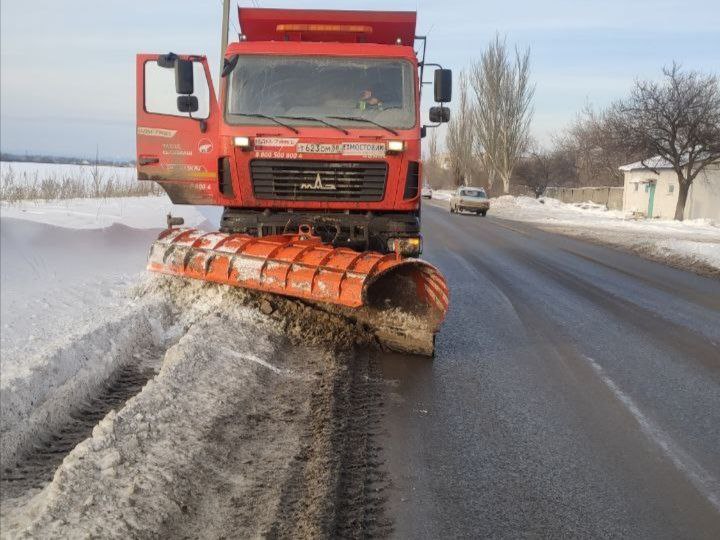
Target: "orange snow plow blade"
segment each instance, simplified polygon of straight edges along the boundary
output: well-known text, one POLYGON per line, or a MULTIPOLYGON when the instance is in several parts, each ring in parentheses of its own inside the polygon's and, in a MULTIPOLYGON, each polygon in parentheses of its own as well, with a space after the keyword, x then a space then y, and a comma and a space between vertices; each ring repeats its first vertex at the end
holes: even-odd
MULTIPOLYGON (((424 332, 434 336, 447 311, 449 294, 445 280, 436 268, 421 260, 374 252, 359 252, 346 248, 335 248, 310 235, 294 234, 258 237, 241 234, 207 233, 195 229, 175 228, 164 231, 151 247, 148 265, 150 271, 230 285, 322 303, 332 304, 360 311, 366 307, 371 314, 360 318, 372 325, 379 312, 390 313, 383 324, 408 337, 424 332)), ((427 344, 412 352, 428 353, 427 344)))

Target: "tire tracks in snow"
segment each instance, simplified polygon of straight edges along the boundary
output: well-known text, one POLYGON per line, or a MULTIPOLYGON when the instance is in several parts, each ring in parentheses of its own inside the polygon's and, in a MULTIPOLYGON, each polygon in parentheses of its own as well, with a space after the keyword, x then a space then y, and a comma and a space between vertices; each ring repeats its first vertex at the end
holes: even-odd
MULTIPOLYGON (((88 427, 88 415, 94 411, 103 416, 110 410, 104 404, 114 407, 118 405, 117 396, 127 392, 131 387, 134 394, 141 388, 136 374, 144 370, 143 359, 154 359, 155 368, 165 349, 174 339, 172 332, 174 316, 169 302, 153 297, 147 301, 131 303, 126 312, 110 316, 96 325, 49 347, 48 351, 36 358, 28 358, 26 372, 3 377, 0 398, 2 417, 0 456, 2 463, 2 483, 32 467, 31 463, 47 452, 65 446, 88 427)), ((2 499, 6 498, 4 488, 2 499)))
POLYGON ((66 455, 78 444, 92 434, 93 427, 110 411, 123 406, 126 401, 139 392, 147 381, 157 373, 155 366, 159 365, 164 350, 156 347, 143 352, 144 359, 139 353, 135 355, 135 361, 122 366, 103 384, 98 394, 83 401, 69 415, 68 421, 54 430, 41 435, 24 454, 18 457, 13 465, 5 466, 0 474, 3 500, 20 498, 29 492, 41 489, 51 481, 54 473, 66 455))
MULTIPOLYGON (((2 504, 2 537, 132 536, 189 537, 208 536, 385 536, 391 527, 383 512, 384 476, 374 436, 381 409, 380 396, 371 360, 363 349, 353 349, 353 343, 368 343, 355 324, 296 302, 274 300, 274 313, 268 318, 254 309, 261 297, 219 286, 161 279, 142 294, 161 301, 167 316, 137 325, 136 341, 142 343, 98 384, 78 401, 58 387, 53 390, 68 399, 65 418, 30 436, 31 450, 9 493, 25 496, 2 504), (154 340, 141 340, 154 332, 154 340)), ((48 390, 44 405, 61 401, 48 390)), ((91 337, 87 338, 100 354, 107 354, 91 337)), ((75 350, 83 349, 81 340, 71 343, 75 350)), ((85 366, 98 359, 87 357, 85 366)))

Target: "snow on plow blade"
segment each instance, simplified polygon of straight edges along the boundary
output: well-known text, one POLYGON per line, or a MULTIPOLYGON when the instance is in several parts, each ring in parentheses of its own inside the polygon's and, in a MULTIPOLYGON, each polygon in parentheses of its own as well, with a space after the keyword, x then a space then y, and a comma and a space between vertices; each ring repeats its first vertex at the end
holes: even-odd
POLYGON ((357 252, 347 248, 335 248, 310 235, 292 234, 261 237, 213 232, 207 233, 194 229, 176 228, 164 230, 151 247, 148 265, 150 271, 230 285, 339 306, 341 312, 374 328, 381 341, 391 348, 407 352, 431 355, 434 349, 434 337, 448 309, 448 290, 445 280, 435 267, 420 260, 375 252, 357 252))

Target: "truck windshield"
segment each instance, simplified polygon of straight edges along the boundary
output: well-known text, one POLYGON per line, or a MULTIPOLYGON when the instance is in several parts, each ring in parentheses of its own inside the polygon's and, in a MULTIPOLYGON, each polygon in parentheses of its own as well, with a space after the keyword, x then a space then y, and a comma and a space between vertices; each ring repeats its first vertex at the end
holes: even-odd
POLYGON ((279 118, 291 125, 319 125, 310 118, 326 119, 336 117, 331 123, 355 129, 375 128, 372 123, 361 120, 369 120, 385 127, 405 129, 415 126, 414 66, 408 61, 396 59, 375 59, 336 57, 297 57, 258 55, 241 55, 229 77, 226 105, 226 120, 232 124, 273 124, 272 120, 251 115, 262 115, 279 118))

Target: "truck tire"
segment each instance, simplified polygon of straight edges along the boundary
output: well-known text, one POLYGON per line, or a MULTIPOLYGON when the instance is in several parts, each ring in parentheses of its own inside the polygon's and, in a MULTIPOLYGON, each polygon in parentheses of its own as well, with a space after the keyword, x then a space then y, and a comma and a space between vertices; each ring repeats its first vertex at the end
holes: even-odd
POLYGON ((480 212, 483 218, 484 217, 485 217, 487 213, 487 210, 484 210, 480 212))

